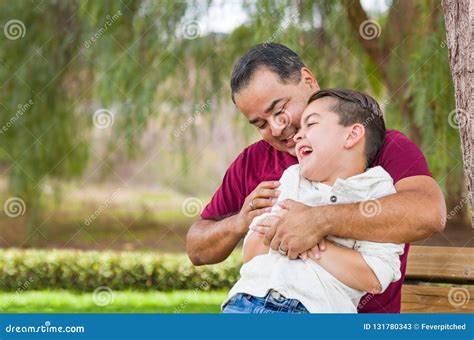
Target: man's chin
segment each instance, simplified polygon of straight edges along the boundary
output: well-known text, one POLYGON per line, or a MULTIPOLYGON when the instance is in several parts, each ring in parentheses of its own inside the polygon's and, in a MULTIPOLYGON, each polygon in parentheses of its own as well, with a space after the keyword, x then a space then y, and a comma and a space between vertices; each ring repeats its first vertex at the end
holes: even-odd
POLYGON ((296 150, 294 146, 292 147, 287 147, 286 145, 280 144, 279 143, 278 147, 274 146, 276 149, 282 152, 285 152, 291 155, 296 157, 296 150))
POLYGON ((295 157, 297 156, 296 152, 296 148, 294 147, 290 147, 292 148, 287 148, 287 151, 286 152, 295 157))

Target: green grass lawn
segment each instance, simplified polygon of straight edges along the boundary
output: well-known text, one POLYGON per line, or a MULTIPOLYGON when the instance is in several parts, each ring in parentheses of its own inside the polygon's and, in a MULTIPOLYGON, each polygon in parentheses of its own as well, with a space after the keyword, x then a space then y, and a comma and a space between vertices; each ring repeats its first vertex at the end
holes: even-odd
POLYGON ((28 291, 19 293, 13 292, 0 292, 0 313, 7 313, 219 313, 221 304, 227 295, 227 291, 200 292, 191 290, 168 292, 115 291, 111 293, 106 293, 101 297, 94 298, 93 293, 78 293, 65 290, 57 290, 53 291, 28 291), (98 304, 107 303, 103 306, 98 304))

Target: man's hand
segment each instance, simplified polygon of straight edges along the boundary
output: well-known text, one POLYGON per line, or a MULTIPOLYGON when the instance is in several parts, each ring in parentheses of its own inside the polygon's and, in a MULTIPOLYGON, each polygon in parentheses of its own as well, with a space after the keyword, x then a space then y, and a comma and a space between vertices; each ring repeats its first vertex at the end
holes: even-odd
POLYGON ((270 212, 273 205, 276 201, 278 196, 280 193, 276 188, 281 184, 277 181, 266 181, 260 183, 247 197, 237 217, 243 236, 247 233, 249 226, 254 218, 266 212, 270 212))
POLYGON ((288 199, 279 203, 280 207, 284 209, 284 213, 277 217, 270 217, 261 221, 258 227, 260 232, 266 227, 264 243, 276 251, 280 248, 289 251, 287 255, 289 259, 296 259, 301 254, 305 254, 301 256, 315 257, 317 260, 320 256, 319 251, 324 249, 324 244, 319 244, 327 234, 327 230, 324 226, 323 222, 320 228, 315 228, 313 207, 288 199), (311 255, 305 252, 312 251, 311 255))

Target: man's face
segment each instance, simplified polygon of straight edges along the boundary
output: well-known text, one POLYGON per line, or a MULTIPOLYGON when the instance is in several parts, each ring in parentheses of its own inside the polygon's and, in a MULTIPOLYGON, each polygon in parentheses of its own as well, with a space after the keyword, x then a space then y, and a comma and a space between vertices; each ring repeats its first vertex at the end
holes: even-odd
POLYGON ((302 80, 297 84, 291 82, 284 84, 281 82, 276 74, 265 68, 261 68, 255 72, 248 86, 238 92, 234 96, 236 105, 249 121, 252 124, 258 129, 264 140, 277 149, 295 156, 295 144, 293 137, 299 129, 301 115, 306 106, 310 95, 319 88, 314 78, 308 70, 304 68, 302 70, 302 80))
POLYGON ((341 161, 347 138, 350 133, 351 126, 345 127, 339 124, 339 116, 331 110, 336 100, 329 97, 324 97, 311 102, 304 111, 301 117, 301 130, 295 135, 296 146, 295 150, 300 166, 301 174, 306 178, 313 181, 325 181, 336 173, 341 170, 341 161))

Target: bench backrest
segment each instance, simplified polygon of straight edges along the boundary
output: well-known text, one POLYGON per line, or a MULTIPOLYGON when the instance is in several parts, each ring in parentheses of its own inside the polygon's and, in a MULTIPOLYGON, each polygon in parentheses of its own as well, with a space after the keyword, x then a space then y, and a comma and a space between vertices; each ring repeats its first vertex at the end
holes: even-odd
POLYGON ((416 246, 412 246, 409 251, 405 281, 402 290, 402 313, 474 313, 474 248, 416 246))

